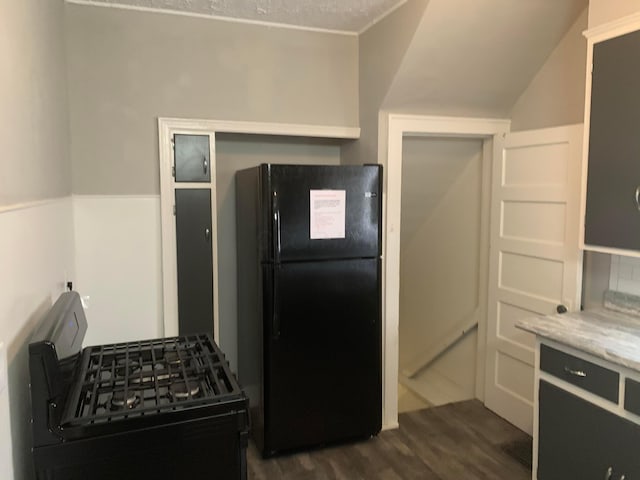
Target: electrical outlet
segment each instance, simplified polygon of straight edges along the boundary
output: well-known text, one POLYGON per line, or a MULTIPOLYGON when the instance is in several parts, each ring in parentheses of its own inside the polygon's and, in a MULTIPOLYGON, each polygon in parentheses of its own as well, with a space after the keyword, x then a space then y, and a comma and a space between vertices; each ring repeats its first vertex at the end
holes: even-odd
POLYGON ((4 345, 4 342, 0 342, 0 394, 2 394, 7 386, 7 378, 8 374, 7 369, 6 353, 4 345))

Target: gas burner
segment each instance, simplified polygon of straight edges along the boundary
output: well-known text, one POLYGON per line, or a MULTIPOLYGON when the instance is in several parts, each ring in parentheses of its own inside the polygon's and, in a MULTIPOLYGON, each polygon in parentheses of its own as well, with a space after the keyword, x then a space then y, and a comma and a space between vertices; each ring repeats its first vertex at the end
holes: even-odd
POLYGON ((116 367, 115 372, 117 376, 122 377, 126 376, 130 376, 140 370, 140 363, 135 360, 128 360, 128 362, 125 358, 121 358, 116 361, 116 367))
POLYGON ((111 410, 131 409, 137 406, 141 399, 133 392, 129 392, 128 393, 125 399, 125 391, 118 391, 113 393, 110 401, 111 405, 111 410))
POLYGON ((164 354, 164 360, 167 364, 172 365, 178 365, 183 362, 182 361, 177 351, 173 350, 167 350, 164 354))
POLYGON ((177 378, 181 375, 179 373, 175 373, 169 374, 168 370, 159 370, 154 373, 146 372, 140 376, 133 376, 129 378, 129 384, 136 384, 147 383, 156 381, 161 382, 167 380, 171 378, 177 378))
POLYGON ((172 383, 169 387, 169 396, 174 400, 184 400, 190 397, 196 397, 200 392, 200 386, 191 384, 189 389, 187 386, 187 382, 179 381, 178 382, 172 383))
POLYGON ((145 384, 153 381, 154 380, 154 376, 144 375, 146 376, 140 376, 136 375, 129 378, 129 383, 138 385, 139 384, 145 384))

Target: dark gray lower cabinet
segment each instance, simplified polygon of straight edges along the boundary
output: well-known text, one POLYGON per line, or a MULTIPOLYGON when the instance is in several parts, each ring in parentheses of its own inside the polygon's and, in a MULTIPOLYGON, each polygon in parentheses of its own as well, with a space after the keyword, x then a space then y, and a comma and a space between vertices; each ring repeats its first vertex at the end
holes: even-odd
POLYGON ((213 257, 212 250, 211 189, 175 189, 177 262, 179 335, 184 335, 196 333, 209 333, 213 335, 213 257))
POLYGON ((627 480, 640 479, 640 456, 637 451, 640 446, 640 427, 620 417, 541 379, 539 394, 538 480, 568 479, 583 480, 627 480))

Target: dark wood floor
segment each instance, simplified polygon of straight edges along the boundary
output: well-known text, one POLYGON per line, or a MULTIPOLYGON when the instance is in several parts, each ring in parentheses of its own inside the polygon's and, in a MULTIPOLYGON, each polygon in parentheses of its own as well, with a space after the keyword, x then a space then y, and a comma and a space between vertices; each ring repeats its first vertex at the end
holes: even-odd
POLYGON ((247 453, 250 480, 276 479, 289 480, 359 480, 379 479, 384 480, 412 479, 437 480, 469 480, 484 479, 526 480, 531 478, 531 471, 506 454, 501 446, 512 442, 527 439, 527 435, 486 409, 480 402, 474 400, 434 408, 401 414, 399 418, 400 428, 382 432, 375 438, 361 442, 263 460, 251 443, 247 453))

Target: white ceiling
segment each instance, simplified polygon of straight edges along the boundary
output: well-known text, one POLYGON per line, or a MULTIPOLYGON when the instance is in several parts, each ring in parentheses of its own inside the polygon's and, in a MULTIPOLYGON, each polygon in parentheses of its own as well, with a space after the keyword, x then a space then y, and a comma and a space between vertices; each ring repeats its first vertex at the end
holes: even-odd
POLYGON ((302 27, 351 32, 360 32, 407 0, 90 0, 90 3, 119 5, 184 12, 237 19, 290 25, 302 27))

